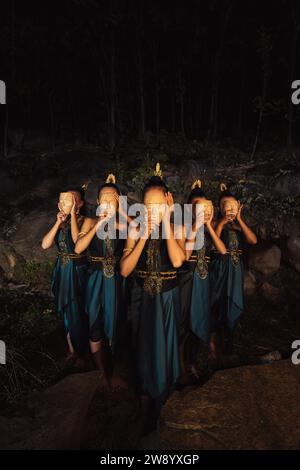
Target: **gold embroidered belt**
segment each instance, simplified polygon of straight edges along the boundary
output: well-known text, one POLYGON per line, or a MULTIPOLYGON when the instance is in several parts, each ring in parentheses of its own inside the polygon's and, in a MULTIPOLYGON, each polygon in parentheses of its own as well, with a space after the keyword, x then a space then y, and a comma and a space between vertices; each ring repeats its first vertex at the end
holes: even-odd
POLYGON ((112 257, 96 256, 89 256, 89 260, 94 267, 98 266, 97 267, 97 270, 101 270, 106 278, 112 278, 116 273, 116 267, 118 262, 118 258, 111 256, 112 257))
POLYGON ((100 257, 96 256, 89 256, 89 260, 93 262, 101 262, 105 260, 106 258, 104 256, 100 257))
MULTIPOLYGON (((191 255, 191 257, 186 261, 193 262, 197 262, 197 256, 195 255, 191 255)), ((206 256, 203 258, 207 261, 205 262, 210 262, 211 259, 210 256, 206 256)))
POLYGON ((81 258, 86 257, 86 254, 66 253, 68 252, 58 252, 58 256, 70 258, 68 259, 77 259, 81 258))
POLYGON ((86 261, 86 254, 81 254, 62 252, 58 252, 58 257, 60 258, 60 262, 62 266, 66 265, 72 260, 74 260, 75 264, 80 265, 80 264, 84 264, 86 261))
POLYGON ((165 280, 167 280, 176 279, 177 273, 177 271, 170 271, 158 272, 146 271, 136 270, 135 273, 137 276, 143 279, 150 277, 154 275, 159 275, 160 279, 165 280))
POLYGON ((227 249, 226 252, 228 254, 233 254, 231 253, 238 254, 242 254, 243 252, 243 250, 239 249, 235 249, 231 250, 227 249))

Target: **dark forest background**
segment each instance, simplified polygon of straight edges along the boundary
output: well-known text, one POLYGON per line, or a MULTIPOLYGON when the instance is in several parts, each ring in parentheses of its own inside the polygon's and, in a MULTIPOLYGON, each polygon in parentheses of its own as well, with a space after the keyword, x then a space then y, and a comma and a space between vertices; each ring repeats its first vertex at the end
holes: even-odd
POLYGON ((291 103, 291 82, 300 77, 299 56, 300 5, 298 0, 257 1, 220 0, 216 1, 186 0, 161 1, 139 0, 65 0, 58 2, 47 2, 7 0, 1 3, 0 36, 0 77, 7 84, 7 106, 1 106, 2 129, 1 134, 2 146, 5 155, 10 144, 9 129, 45 129, 51 137, 52 142, 79 140, 84 143, 114 146, 136 139, 157 139, 164 134, 181 134, 186 137, 206 141, 234 141, 246 144, 253 156, 260 141, 290 147, 300 143, 296 125, 300 123, 300 108, 291 103))

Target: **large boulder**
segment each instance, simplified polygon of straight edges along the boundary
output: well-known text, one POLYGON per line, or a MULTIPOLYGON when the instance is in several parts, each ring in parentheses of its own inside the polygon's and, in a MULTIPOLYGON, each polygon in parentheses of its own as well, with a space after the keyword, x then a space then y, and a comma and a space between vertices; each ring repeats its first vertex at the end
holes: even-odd
POLYGON ((136 404, 134 388, 126 385, 112 391, 105 386, 98 370, 70 375, 42 392, 33 393, 28 397, 26 409, 19 411, 17 416, 0 416, 0 448, 7 450, 43 450, 84 449, 100 449, 127 448, 130 444, 127 439, 132 425, 129 419, 132 415, 136 404))
POLYGON ((300 173, 298 172, 294 172, 292 173, 280 176, 277 180, 276 184, 274 186, 274 191, 283 196, 290 196, 295 197, 300 196, 300 173))
POLYGON ((17 417, 9 417, 0 416, 0 449, 51 449, 55 450, 60 449, 78 449, 81 443, 83 427, 89 406, 94 395, 100 384, 99 372, 93 372, 81 374, 75 374, 68 376, 60 382, 53 386, 43 392, 32 394, 28 401, 28 406, 27 417, 25 414, 17 417))
POLYGON ((252 449, 256 450, 299 449, 300 443, 300 380, 299 367, 292 364, 290 360, 285 360, 257 366, 247 366, 216 372, 206 384, 201 387, 190 387, 174 393, 164 406, 161 415, 159 428, 161 449, 202 450, 210 449, 215 450, 241 450, 252 449))
POLYGON ((281 252, 280 248, 276 245, 270 242, 266 241, 261 241, 260 243, 254 246, 250 247, 248 254, 248 264, 251 269, 257 272, 266 277, 268 277, 274 274, 278 271, 280 267, 281 257, 281 252))
POLYGON ((300 272, 300 233, 291 236, 287 239, 286 244, 286 258, 290 265, 299 272, 300 272))
POLYGON ((256 294, 257 290, 257 282, 254 273, 249 270, 245 270, 244 279, 244 292, 245 296, 250 297, 256 294))

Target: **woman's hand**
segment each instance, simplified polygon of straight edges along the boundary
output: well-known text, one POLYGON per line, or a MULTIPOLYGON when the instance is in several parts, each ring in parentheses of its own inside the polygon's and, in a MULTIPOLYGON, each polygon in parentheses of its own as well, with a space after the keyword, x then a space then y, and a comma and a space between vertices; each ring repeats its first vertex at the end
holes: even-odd
POLYGON ((76 200, 74 194, 72 194, 72 198, 73 204, 71 210, 71 216, 74 216, 72 217, 76 216, 76 211, 77 209, 76 204, 76 200))
POLYGON ((237 216, 236 218, 239 223, 240 223, 241 219, 242 221, 241 213, 243 206, 239 200, 238 202, 239 206, 237 216))
POLYGON ((59 213, 58 211, 57 218, 57 222, 60 226, 66 219, 66 217, 64 213, 60 211, 59 213))
POLYGON ((174 200, 173 196, 171 192, 167 192, 165 198, 166 196, 166 202, 171 211, 171 213, 174 209, 174 200))
POLYGON ((207 227, 211 227, 211 225, 214 215, 214 208, 212 205, 212 210, 210 216, 208 218, 205 222, 205 223, 207 227))

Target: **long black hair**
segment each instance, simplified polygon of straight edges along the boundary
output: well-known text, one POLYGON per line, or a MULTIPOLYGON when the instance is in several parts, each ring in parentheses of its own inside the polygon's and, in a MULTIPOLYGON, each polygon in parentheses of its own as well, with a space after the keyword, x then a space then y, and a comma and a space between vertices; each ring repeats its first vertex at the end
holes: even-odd
POLYGON ((221 183, 220 188, 220 193, 218 201, 218 206, 220 209, 220 204, 221 200, 225 197, 231 197, 237 200, 236 196, 230 191, 224 183, 221 183))
POLYGON ((193 185, 190 193, 188 199, 188 204, 191 204, 194 198, 206 198, 206 195, 204 191, 202 190, 201 185, 201 181, 199 180, 197 180, 193 185))
POLYGON ((97 197, 99 197, 99 195, 102 189, 105 188, 111 188, 115 189, 119 196, 120 194, 121 196, 121 192, 118 186, 114 183, 108 182, 110 183, 104 183, 99 186, 97 190, 97 197))
POLYGON ((157 176, 155 175, 151 177, 145 185, 143 189, 142 194, 143 200, 147 191, 153 188, 160 188, 166 193, 169 191, 167 186, 160 176, 157 176))
POLYGON ((97 198, 99 198, 99 195, 102 189, 107 188, 111 188, 115 189, 118 195, 121 195, 121 192, 119 187, 116 183, 116 180, 115 175, 111 174, 109 174, 107 178, 105 183, 103 183, 98 187, 97 194, 97 198))

